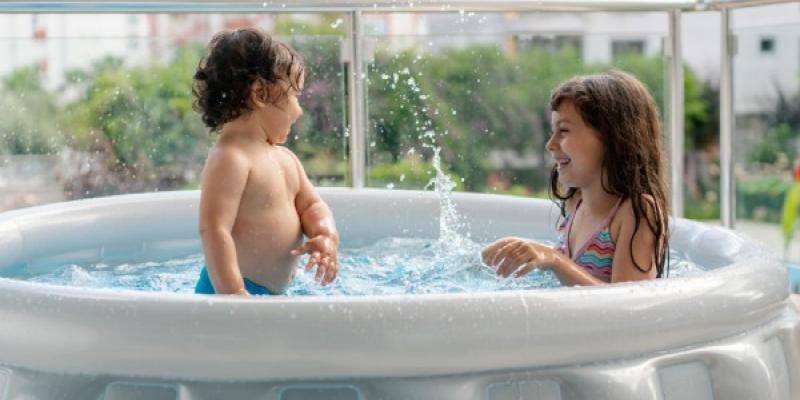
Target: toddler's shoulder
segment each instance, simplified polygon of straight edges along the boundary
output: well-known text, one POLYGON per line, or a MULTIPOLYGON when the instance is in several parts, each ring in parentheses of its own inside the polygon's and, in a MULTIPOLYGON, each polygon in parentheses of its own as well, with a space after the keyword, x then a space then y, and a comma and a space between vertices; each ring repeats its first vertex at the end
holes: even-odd
POLYGON ((294 167, 299 173, 304 174, 305 172, 304 168, 298 156, 288 148, 284 146, 277 146, 277 151, 281 152, 286 158, 290 160, 294 167))
POLYGON ((278 152, 285 155, 286 156, 297 162, 299 162, 299 158, 297 156, 292 150, 287 147, 282 145, 277 145, 279 146, 275 146, 278 152))
POLYGON ((208 177, 212 176, 217 178, 229 176, 236 176, 249 174, 253 164, 251 157, 245 149, 232 143, 221 143, 217 142, 210 150, 208 154, 203 172, 203 177, 208 177))
POLYGON ((230 163, 240 163, 249 162, 249 155, 246 149, 242 146, 234 142, 224 141, 219 141, 211 148, 208 154, 208 162, 215 161, 230 163))

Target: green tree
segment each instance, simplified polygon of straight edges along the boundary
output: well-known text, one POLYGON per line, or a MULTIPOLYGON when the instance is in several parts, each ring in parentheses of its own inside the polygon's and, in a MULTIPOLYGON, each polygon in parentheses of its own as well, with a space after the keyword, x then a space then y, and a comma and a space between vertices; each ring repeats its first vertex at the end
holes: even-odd
POLYGON ((777 98, 772 109, 765 113, 765 118, 769 127, 763 140, 751 150, 749 157, 752 162, 767 164, 775 164, 783 156, 790 162, 797 159, 797 141, 800 130, 800 92, 790 96, 776 86, 777 98))
MULTIPOLYGON (((554 52, 539 48, 526 49, 512 56, 496 45, 477 45, 448 49, 432 54, 417 54, 413 49, 400 52, 379 51, 369 70, 368 97, 371 159, 373 164, 396 162, 411 149, 419 147, 427 130, 435 131, 443 148, 443 162, 458 175, 466 178, 466 190, 482 190, 491 166, 486 163, 489 150, 510 150, 521 154, 538 153, 545 161, 547 157, 544 146, 550 130, 547 108, 550 92, 561 82, 576 75, 592 73, 618 68, 631 72, 647 85, 662 111, 664 102, 664 66, 662 58, 630 54, 619 58, 612 64, 584 64, 577 49, 569 48, 554 52)), ((709 122, 709 105, 693 72, 687 68, 685 81, 686 123, 688 133, 700 130, 709 122)), ((546 164, 534 171, 504 171, 513 183, 529 186, 538 191, 544 187, 550 172, 546 164)))
POLYGON ((345 34, 343 15, 336 13, 321 14, 321 21, 317 23, 308 23, 294 19, 291 15, 281 15, 276 18, 275 35, 284 40, 302 56, 306 65, 305 88, 299 100, 304 110, 304 115, 292 128, 293 134, 287 144, 304 162, 308 175, 319 183, 339 185, 343 184, 347 169, 347 135, 343 128, 347 125, 346 114, 345 79, 347 72, 341 60, 341 44, 345 34))
POLYGON ((420 145, 421 135, 427 130, 433 129, 432 121, 423 110, 426 106, 425 98, 416 80, 423 72, 423 68, 415 62, 416 53, 408 50, 394 54, 381 51, 376 54, 376 62, 369 66, 367 85, 368 90, 367 99, 369 115, 368 124, 371 163, 378 163, 390 161, 395 162, 412 148, 421 150, 420 145))
POLYGON ((181 188, 195 178, 201 167, 208 147, 209 137, 199 118, 192 110, 191 83, 193 73, 199 59, 201 48, 190 46, 178 49, 168 62, 128 67, 119 59, 107 58, 96 63, 90 70, 69 72, 68 89, 82 94, 66 107, 74 149, 103 158, 104 164, 90 187, 73 188, 78 194, 92 195, 122 192, 181 188))
POLYGON ((4 115, 0 122, 0 153, 7 154, 43 154, 56 152, 63 146, 63 139, 57 119, 58 113, 58 106, 54 100, 54 96, 43 87, 41 76, 34 67, 27 67, 13 71, 2 79, 2 91, 0 91, 0 109, 4 110, 4 115))
POLYGON ((787 160, 792 160, 796 158, 796 147, 795 142, 797 135, 790 125, 786 123, 781 123, 776 126, 773 126, 768 129, 763 139, 750 151, 750 161, 763 164, 775 164, 782 156, 787 160))

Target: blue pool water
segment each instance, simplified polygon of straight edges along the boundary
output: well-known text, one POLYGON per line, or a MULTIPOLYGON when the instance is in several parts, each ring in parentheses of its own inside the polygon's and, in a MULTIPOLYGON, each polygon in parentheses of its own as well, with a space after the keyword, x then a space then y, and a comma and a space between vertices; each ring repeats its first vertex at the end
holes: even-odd
MULTIPOLYGON (((521 278, 499 278, 493 269, 481 263, 480 251, 487 243, 477 243, 471 240, 469 224, 464 221, 451 197, 455 184, 442 170, 434 135, 432 131, 422 135, 433 142, 422 146, 433 148, 433 165, 436 173, 429 183, 438 195, 440 212, 438 239, 402 238, 386 238, 362 247, 341 247, 339 254, 339 270, 336 281, 324 287, 314 281, 315 271, 306 272, 301 266, 305 265, 305 258, 298 265, 295 280, 287 290, 286 295, 366 295, 475 292, 560 287, 560 283, 551 272, 535 270, 521 278)), ((18 278, 42 283, 82 287, 165 292, 192 293, 204 262, 202 253, 162 262, 79 265, 64 265, 48 273, 18 278)), ((686 256, 670 249, 669 262, 669 276, 691 275, 703 271, 686 256)), ((537 240, 552 247, 552 242, 537 240)))
MULTIPOLYGON (((432 239, 387 238, 363 247, 345 247, 340 250, 340 269, 337 279, 330 285, 322 287, 313 280, 314 272, 306 272, 299 264, 296 279, 286 292, 288 296, 307 295, 357 295, 476 292, 518 289, 551 288, 560 286, 558 280, 549 272, 535 271, 522 278, 498 278, 493 270, 480 262, 480 251, 483 245, 465 239, 457 245, 447 244, 432 239)), ((25 278, 30 281, 51 284, 93 288, 107 288, 125 290, 192 293, 203 262, 202 253, 183 258, 161 262, 79 265, 72 264, 64 265, 48 273, 25 278)), ((671 276, 689 275, 700 272, 700 268, 673 252, 670 258, 671 276)))

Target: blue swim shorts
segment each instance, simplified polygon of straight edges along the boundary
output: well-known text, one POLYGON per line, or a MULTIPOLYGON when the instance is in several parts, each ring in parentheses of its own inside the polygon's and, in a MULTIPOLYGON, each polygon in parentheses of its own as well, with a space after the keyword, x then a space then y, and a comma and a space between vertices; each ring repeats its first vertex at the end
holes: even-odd
MULTIPOLYGON (((195 293, 200 294, 214 294, 216 293, 206 267, 204 266, 201 271, 200 276, 195 288, 195 293)), ((273 295, 266 287, 255 283, 246 278, 242 278, 247 292, 252 295, 273 295)))

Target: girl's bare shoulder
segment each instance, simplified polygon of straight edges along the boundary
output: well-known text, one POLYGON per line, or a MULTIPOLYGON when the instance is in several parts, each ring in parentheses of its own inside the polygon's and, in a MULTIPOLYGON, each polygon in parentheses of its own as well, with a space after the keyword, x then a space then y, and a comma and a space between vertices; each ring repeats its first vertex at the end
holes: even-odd
MULTIPOLYGON (((618 233, 624 225, 634 226, 636 223, 635 211, 633 202, 629 197, 622 201, 616 214, 611 222, 611 227, 613 232, 618 233)), ((648 226, 647 220, 651 224, 656 223, 657 203, 654 197, 648 194, 642 194, 640 196, 642 209, 639 213, 641 219, 639 224, 643 226, 648 226)), ((613 236, 618 238, 618 235, 613 236)))

